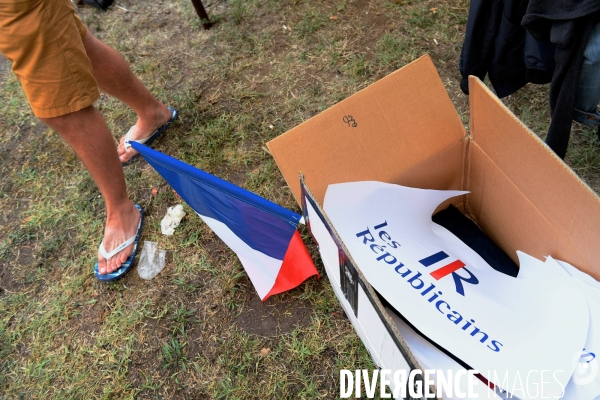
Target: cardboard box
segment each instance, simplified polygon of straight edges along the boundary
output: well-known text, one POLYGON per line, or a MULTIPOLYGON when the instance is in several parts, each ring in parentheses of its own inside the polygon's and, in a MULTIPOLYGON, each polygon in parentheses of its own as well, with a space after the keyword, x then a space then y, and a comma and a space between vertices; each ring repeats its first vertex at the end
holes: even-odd
POLYGON ((467 133, 429 57, 424 56, 266 144, 300 205, 301 204, 335 292, 358 334, 379 367, 394 370, 420 368, 376 294, 365 280, 321 208, 328 184, 354 181, 373 180, 426 189, 471 191, 466 195, 452 199, 437 209, 444 209, 450 202, 471 218, 517 263, 516 251, 520 250, 540 259, 548 255, 567 262, 600 280, 600 198, 533 133, 521 123, 483 83, 474 77, 470 77, 470 127, 467 133))

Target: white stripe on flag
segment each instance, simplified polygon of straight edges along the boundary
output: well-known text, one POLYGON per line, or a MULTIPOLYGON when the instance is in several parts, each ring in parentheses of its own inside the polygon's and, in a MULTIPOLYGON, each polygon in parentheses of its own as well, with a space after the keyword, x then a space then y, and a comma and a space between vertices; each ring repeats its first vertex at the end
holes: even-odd
POLYGON ((226 245, 230 247, 237 255, 245 269, 261 300, 269 293, 275 282, 283 261, 271 257, 263 253, 253 249, 237 236, 223 223, 215 219, 203 216, 198 214, 202 219, 226 245))

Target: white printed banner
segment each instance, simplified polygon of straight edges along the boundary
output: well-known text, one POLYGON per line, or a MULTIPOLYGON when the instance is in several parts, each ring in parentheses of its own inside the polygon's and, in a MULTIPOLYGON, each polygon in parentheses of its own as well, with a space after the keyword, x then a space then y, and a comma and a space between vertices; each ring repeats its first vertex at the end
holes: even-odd
POLYGON ((436 384, 437 396, 447 400, 451 400, 457 398, 468 398, 466 395, 471 391, 477 398, 484 399, 502 399, 480 380, 475 380, 473 387, 469 388, 467 379, 457 379, 458 374, 466 375, 463 367, 419 335, 392 311, 388 309, 386 309, 400 333, 408 345, 419 364, 423 369, 435 370, 434 380, 436 384), (439 380, 449 383, 449 388, 444 386, 439 380), (439 372, 443 375, 438 376, 439 372))
MULTIPOLYGON (((568 263, 548 257, 546 261, 539 269, 546 276, 550 275, 559 276, 563 279, 565 284, 573 285, 578 290, 585 294, 588 303, 590 318, 587 340, 583 349, 573 357, 572 361, 575 366, 574 373, 565 390, 565 395, 560 399, 567 400, 596 399, 600 396, 600 372, 597 358, 600 354, 600 283, 588 275, 578 270, 568 263)), ((518 277, 521 278, 532 271, 526 270, 521 270, 518 277)))
MULTIPOLYGON (((544 381, 544 396, 560 396, 574 371, 573 356, 580 353, 588 336, 589 314, 585 295, 572 285, 565 285, 560 276, 540 278, 539 268, 531 267, 532 273, 516 279, 495 271, 477 254, 447 230, 432 222, 431 215, 439 204, 452 197, 465 194, 459 191, 422 190, 378 182, 354 182, 328 186, 323 208, 368 282, 399 312, 424 335, 482 374, 485 378, 522 399, 539 397, 540 381, 544 381), (530 379, 532 371, 538 374, 537 379, 530 379)), ((520 254, 521 269, 542 261, 520 254)))

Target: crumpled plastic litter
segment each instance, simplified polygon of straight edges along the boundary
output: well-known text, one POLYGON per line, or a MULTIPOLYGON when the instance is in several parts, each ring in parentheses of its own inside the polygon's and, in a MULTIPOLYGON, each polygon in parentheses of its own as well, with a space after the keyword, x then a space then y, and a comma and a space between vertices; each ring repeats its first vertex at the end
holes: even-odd
POLYGON ((166 250, 157 249, 157 242, 145 241, 142 250, 137 270, 139 275, 142 279, 149 280, 153 279, 165 266, 165 262, 166 250))
POLYGON ((179 225, 181 220, 186 214, 183 210, 183 205, 179 204, 168 208, 167 213, 161 222, 161 230, 163 234, 169 236, 173 235, 174 231, 179 225))

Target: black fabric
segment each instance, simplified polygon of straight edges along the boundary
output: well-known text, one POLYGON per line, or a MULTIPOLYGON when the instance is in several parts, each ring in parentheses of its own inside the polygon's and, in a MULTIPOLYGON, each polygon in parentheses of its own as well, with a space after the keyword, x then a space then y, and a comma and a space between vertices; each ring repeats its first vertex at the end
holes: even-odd
POLYGON ((575 19, 592 14, 600 9, 600 2, 597 0, 529 0, 529 4, 522 24, 527 25, 534 23, 550 24, 554 21, 562 21, 575 19))
POLYGON ((555 46, 549 41, 538 41, 528 32, 526 32, 525 39, 525 48, 524 53, 526 69, 525 81, 537 84, 546 84, 551 82, 555 68, 554 54, 555 56, 555 46))
POLYGON ((85 3, 100 9, 105 10, 111 5, 113 4, 114 0, 83 0, 85 3))
POLYGON ((539 43, 531 36, 527 37, 526 31, 520 24, 527 8, 528 0, 471 0, 465 38, 460 58, 460 71, 462 75, 461 88, 468 95, 468 75, 475 75, 482 80, 488 75, 496 93, 500 98, 507 96, 515 92, 528 82, 541 83, 550 83, 554 66, 553 54, 555 49, 549 42, 539 43))
POLYGON ((432 220, 448 230, 483 258, 491 267, 497 271, 513 277, 518 276, 519 268, 506 253, 503 252, 472 220, 465 216, 455 207, 451 205, 446 209, 441 211, 433 215, 432 220))
POLYGON ((559 157, 564 158, 566 154, 570 135, 576 91, 583 62, 583 54, 593 27, 600 17, 600 0, 529 0, 527 11, 522 21, 522 25, 538 40, 548 40, 556 46, 555 57, 556 66, 550 89, 550 103, 552 119, 545 142, 559 157))

